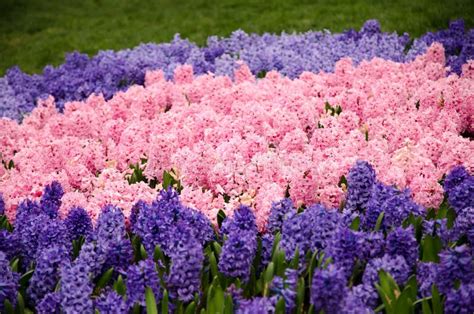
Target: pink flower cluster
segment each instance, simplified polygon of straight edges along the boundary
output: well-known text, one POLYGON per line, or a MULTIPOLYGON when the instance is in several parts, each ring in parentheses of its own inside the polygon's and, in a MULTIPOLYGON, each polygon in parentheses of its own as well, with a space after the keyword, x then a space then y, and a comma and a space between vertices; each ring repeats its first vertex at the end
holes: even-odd
POLYGON ((8 218, 13 219, 18 201, 24 197, 39 197, 43 186, 57 179, 66 190, 60 214, 65 215, 72 205, 84 206, 92 217, 96 217, 102 204, 111 203, 122 207, 128 217, 132 204, 139 199, 151 201, 157 192, 142 182, 129 185, 126 178, 130 172, 129 165, 148 159, 143 166, 145 176, 161 178, 163 171, 173 169, 183 184, 182 198, 185 203, 202 211, 215 221, 218 210, 225 207, 230 214, 236 203, 250 204, 254 209, 260 227, 268 218, 271 202, 283 198, 287 191, 297 204, 319 202, 329 206, 338 206, 342 200, 345 187, 339 185, 340 179, 357 159, 367 160, 375 167, 378 176, 385 184, 394 184, 401 188, 410 188, 416 201, 428 207, 438 206, 444 196, 438 180, 454 165, 463 164, 469 171, 474 172, 474 143, 459 134, 474 131, 474 62, 466 63, 460 77, 454 74, 447 76, 442 45, 434 44, 425 54, 406 64, 377 59, 354 66, 349 58, 338 62, 334 73, 303 73, 298 79, 290 79, 271 71, 262 79, 256 79, 244 64, 236 71, 234 81, 227 77, 207 75, 194 78, 191 65, 176 68, 174 81, 166 81, 161 71, 147 73, 145 86, 134 86, 106 101, 100 96, 91 96, 86 101, 67 103, 63 114, 56 112, 52 97, 43 102, 21 124, 7 119, 0 120, 0 147, 3 161, 13 160, 15 167, 9 170, 0 169, 0 189, 6 201, 8 218), (334 115, 324 109, 327 103, 333 107, 340 106, 343 112, 334 115))

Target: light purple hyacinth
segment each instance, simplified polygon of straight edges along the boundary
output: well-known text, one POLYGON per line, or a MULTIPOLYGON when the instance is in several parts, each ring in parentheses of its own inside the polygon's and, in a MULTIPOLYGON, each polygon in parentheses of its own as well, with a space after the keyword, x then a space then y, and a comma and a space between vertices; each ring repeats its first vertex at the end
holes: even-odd
POLYGON ((333 34, 328 31, 310 31, 305 33, 279 34, 248 34, 240 30, 235 31, 228 38, 209 37, 206 46, 201 47, 177 35, 170 43, 154 44, 142 44, 134 48, 117 51, 108 50, 99 52, 93 57, 77 52, 68 54, 63 64, 57 67, 46 66, 41 74, 30 75, 23 72, 17 67, 12 67, 0 81, 0 116, 20 120, 35 108, 38 99, 53 95, 59 110, 63 110, 65 102, 84 99, 93 94, 103 94, 106 99, 134 84, 143 85, 146 71, 162 69, 167 79, 172 79, 174 69, 179 65, 188 64, 193 66, 195 75, 211 72, 217 75, 233 76, 233 71, 240 62, 246 62, 254 75, 262 75, 271 70, 276 70, 293 79, 305 71, 318 72, 323 71, 330 72, 334 70, 335 63, 344 57, 350 57, 357 64, 364 60, 370 60, 377 57, 398 62, 405 62, 425 52, 428 46, 437 40, 445 45, 447 61, 454 73, 460 73, 461 65, 474 56, 474 30, 465 31, 463 21, 453 21, 448 29, 433 33, 427 33, 416 40, 410 50, 406 53, 410 39, 408 34, 385 33, 381 32, 379 23, 374 20, 368 20, 359 31, 351 30, 333 34))

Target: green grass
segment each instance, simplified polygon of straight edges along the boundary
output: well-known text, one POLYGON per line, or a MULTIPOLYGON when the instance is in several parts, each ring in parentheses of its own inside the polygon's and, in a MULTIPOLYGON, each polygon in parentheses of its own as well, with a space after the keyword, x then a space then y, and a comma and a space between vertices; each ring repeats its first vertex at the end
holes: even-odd
POLYGON ((248 32, 270 32, 319 30, 324 28, 337 32, 353 27, 358 29, 366 19, 379 18, 384 31, 408 32, 413 36, 418 36, 422 33, 447 27, 449 19, 464 18, 468 27, 474 27, 474 0, 424 0, 420 1, 410 0, 391 1, 387 0, 370 1, 366 0, 303 0, 299 1, 289 0, 268 1, 262 0, 221 0, 217 1, 193 0, 161 0, 157 1, 117 0, 0 0, 0 76, 12 65, 18 65, 27 72, 39 72, 47 64, 59 65, 63 61, 64 53, 76 50, 94 55, 99 49, 118 49, 132 47, 142 42, 160 42, 169 41, 176 32, 200 44, 205 43, 207 37, 214 34, 227 36, 234 30, 240 28, 248 32))

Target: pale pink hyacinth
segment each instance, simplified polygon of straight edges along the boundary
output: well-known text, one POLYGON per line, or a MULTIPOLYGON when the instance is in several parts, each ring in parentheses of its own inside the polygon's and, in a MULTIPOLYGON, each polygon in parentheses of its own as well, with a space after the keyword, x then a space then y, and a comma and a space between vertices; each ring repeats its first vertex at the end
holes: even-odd
POLYGON ((434 44, 425 54, 406 64, 378 59, 363 62, 355 67, 350 59, 339 60, 334 73, 303 73, 298 79, 289 79, 272 70, 262 79, 255 78, 244 64, 236 70, 235 79, 210 74, 195 77, 189 65, 176 67, 174 80, 166 81, 161 70, 146 73, 145 86, 132 86, 106 102, 101 95, 93 95, 83 102, 67 103, 63 114, 57 112, 51 97, 42 102, 21 124, 0 118, 0 151, 4 161, 14 160, 15 168, 0 170, 0 189, 6 201, 8 218, 13 220, 18 202, 25 197, 38 199, 44 186, 57 179, 66 191, 59 214, 64 217, 72 206, 83 206, 94 220, 104 204, 111 203, 121 207, 126 217, 137 200, 152 201, 158 192, 142 182, 130 185, 127 181, 131 164, 139 164, 147 178, 161 180, 164 171, 174 169, 183 185, 182 198, 186 205, 199 209, 215 222, 218 209, 225 209, 228 217, 240 202, 254 208, 259 228, 263 228, 268 216, 271 202, 283 198, 287 190, 297 206, 319 202, 336 209, 343 200, 345 188, 338 183, 358 158, 372 163, 381 182, 410 189, 416 201, 427 207, 437 207, 444 196, 438 180, 455 165, 463 165, 474 174, 474 143, 460 135, 463 131, 472 131, 474 114, 474 65, 472 60, 463 66, 463 74, 446 76, 444 53, 442 45, 434 44), (324 111, 327 102, 333 107, 341 106, 343 112, 335 117, 324 111))

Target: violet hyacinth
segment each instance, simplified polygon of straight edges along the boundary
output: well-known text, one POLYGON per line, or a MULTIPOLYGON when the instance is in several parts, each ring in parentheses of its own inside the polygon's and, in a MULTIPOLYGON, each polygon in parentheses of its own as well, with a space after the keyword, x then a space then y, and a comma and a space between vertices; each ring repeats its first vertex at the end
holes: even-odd
POLYGON ((438 265, 435 279, 435 283, 441 293, 446 294, 452 289, 454 288, 456 281, 468 284, 474 280, 473 258, 471 254, 471 250, 468 246, 464 245, 445 250, 440 253, 440 262, 438 265))
POLYGON ((80 313, 89 313, 93 312, 93 303, 91 297, 93 289, 87 270, 87 266, 82 263, 77 263, 77 262, 71 265, 66 265, 62 267, 61 272, 60 291, 62 311, 67 314, 80 313))
POLYGON ((446 314, 469 314, 474 312, 474 283, 470 282, 472 283, 466 284, 461 284, 458 290, 451 289, 447 294, 447 297, 445 302, 445 306, 444 310, 446 314))
POLYGON ((257 230, 255 217, 251 209, 245 206, 241 206, 235 210, 233 219, 227 218, 223 225, 227 239, 224 243, 218 266, 220 271, 227 276, 235 278, 239 277, 244 280, 248 280, 250 273, 250 269, 256 252, 257 244, 257 230))
POLYGON ((3 313, 5 301, 7 300, 14 306, 16 303, 17 297, 17 293, 19 286, 19 274, 11 270, 8 259, 4 253, 0 251, 0 311, 2 311, 3 313))
POLYGON ((457 166, 453 168, 452 168, 445 178, 444 181, 443 187, 446 194, 449 195, 453 189, 470 177, 469 173, 467 171, 464 166, 457 166))
POLYGON ((40 314, 59 314, 61 313, 60 298, 60 294, 57 292, 53 292, 46 294, 36 307, 36 311, 40 314))
POLYGON ((342 226, 337 229, 333 235, 333 237, 326 248, 325 251, 328 256, 332 257, 334 264, 343 271, 347 278, 349 277, 352 272, 353 267, 356 260, 359 254, 359 235, 355 232, 346 227, 342 226))
POLYGON ((282 230, 281 229, 284 221, 289 214, 296 211, 293 203, 291 199, 287 198, 277 202, 273 202, 270 210, 270 214, 268 219, 267 228, 270 233, 275 233, 282 230))
POLYGON ((298 282, 298 271, 294 269, 289 268, 285 270, 285 279, 277 276, 273 279, 271 287, 271 291, 278 296, 283 297, 285 304, 285 308, 287 313, 291 313, 296 305, 296 293, 298 282))
POLYGON ((10 259, 17 255, 21 252, 20 248, 20 244, 17 233, 12 233, 6 230, 0 230, 0 251, 4 253, 7 257, 9 259, 10 259))
POLYGON ((273 298, 261 297, 256 297, 250 300, 242 299, 239 303, 239 305, 236 311, 236 314, 264 314, 273 313, 275 310, 276 298, 272 297, 273 298))
POLYGON ((64 192, 60 183, 56 181, 54 181, 45 187, 44 192, 41 199, 40 204, 43 212, 51 218, 56 218, 58 215, 58 211, 61 205, 61 199, 64 194, 64 192))
POLYGON ((64 221, 70 238, 72 240, 76 240, 82 236, 82 237, 86 238, 91 235, 92 231, 93 231, 92 222, 89 215, 87 213, 84 208, 80 207, 72 207, 64 221))
POLYGON ((385 252, 385 240, 384 236, 382 232, 360 232, 358 235, 358 245, 359 259, 367 261, 374 258, 382 257, 385 252))
POLYGON ((186 302, 193 300, 195 294, 200 292, 201 275, 204 259, 203 249, 201 244, 197 239, 193 237, 192 232, 187 224, 179 223, 175 231, 176 233, 174 244, 172 242, 171 266, 169 275, 166 281, 170 294, 170 298, 186 302))
POLYGON ((54 290, 60 277, 60 270, 63 265, 68 262, 68 254, 64 247, 65 246, 53 246, 42 251, 36 262, 36 268, 30 281, 27 292, 31 299, 35 304, 42 300, 44 296, 54 290))
POLYGON ((128 313, 128 309, 126 304, 122 296, 118 295, 115 291, 108 291, 102 294, 99 298, 96 299, 95 304, 95 309, 99 311, 99 313, 104 314, 124 314, 128 313))
POLYGON ((157 300, 161 299, 161 292, 160 281, 156 267, 156 265, 153 259, 141 260, 137 265, 130 265, 126 273, 126 278, 125 280, 127 289, 126 292, 127 299, 126 304, 130 308, 137 304, 145 307, 145 293, 146 287, 149 287, 153 292, 157 300))
POLYGON ((363 275, 362 281, 364 285, 372 286, 380 280, 378 274, 380 270, 383 270, 391 275, 396 282, 400 285, 405 284, 409 277, 411 273, 410 268, 405 259, 405 258, 399 255, 394 256, 385 254, 382 258, 377 258, 370 261, 367 265, 363 275))
POLYGON ((459 184, 450 190, 450 192, 448 195, 448 200, 449 204, 457 213, 461 211, 465 208, 474 207, 474 176, 470 176, 464 180, 459 184))
POLYGON ((3 198, 3 194, 1 192, 0 194, 0 216, 4 215, 5 213, 5 203, 3 198))
POLYGON ((313 305, 316 312, 323 311, 328 314, 340 312, 343 303, 341 302, 345 297, 347 293, 346 281, 346 277, 343 270, 333 265, 329 265, 327 269, 317 269, 315 270, 312 282, 310 300, 313 305))
POLYGON ((415 265, 418 258, 418 244, 415 238, 414 234, 414 230, 412 226, 405 229, 402 227, 398 227, 389 233, 387 237, 386 246, 386 253, 390 255, 395 256, 399 255, 404 257, 407 263, 411 268, 415 265))
POLYGON ((371 196, 372 188, 376 180, 376 175, 374 170, 368 162, 364 161, 358 160, 352 167, 349 172, 347 177, 348 187, 346 199, 346 208, 353 211, 357 210, 361 211, 365 209, 369 200, 371 196))
POLYGON ((432 262, 418 262, 417 267, 417 281, 419 285, 419 292, 422 297, 426 297, 431 295, 432 286, 434 282, 436 276, 437 270, 437 264, 432 262))

